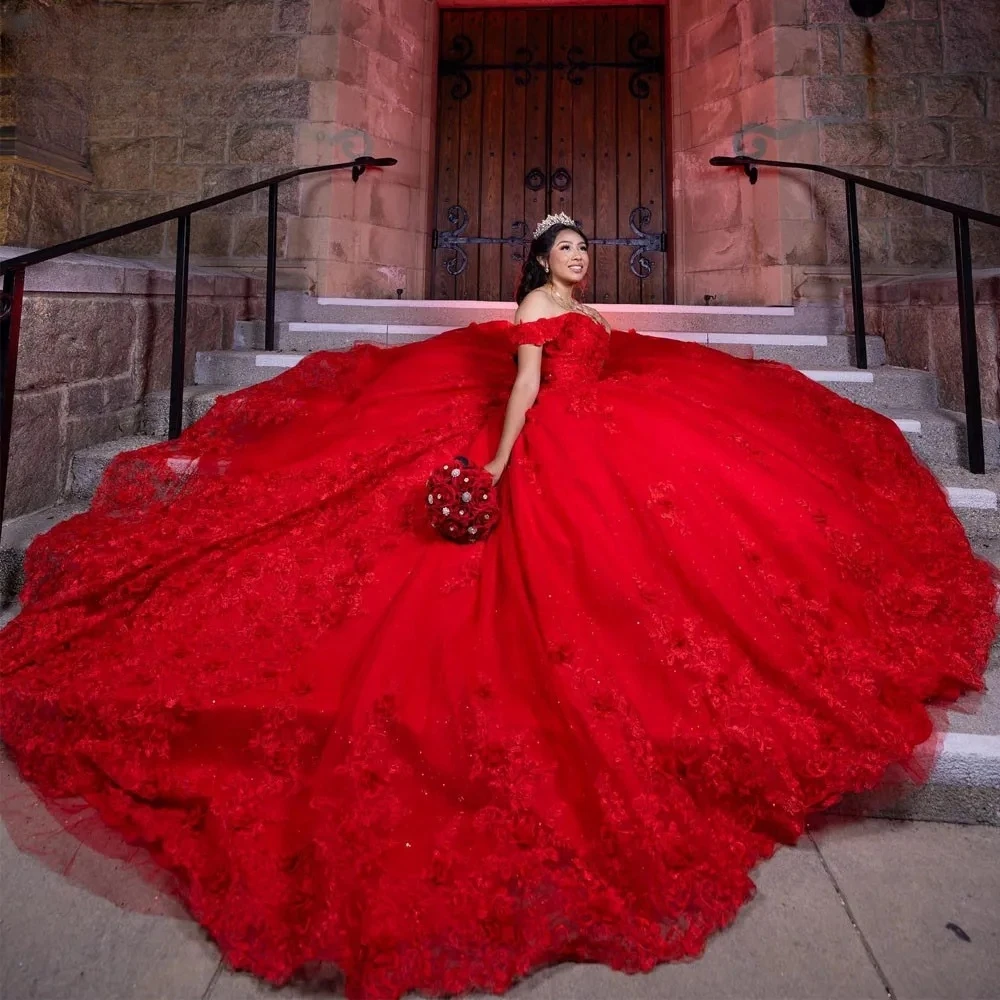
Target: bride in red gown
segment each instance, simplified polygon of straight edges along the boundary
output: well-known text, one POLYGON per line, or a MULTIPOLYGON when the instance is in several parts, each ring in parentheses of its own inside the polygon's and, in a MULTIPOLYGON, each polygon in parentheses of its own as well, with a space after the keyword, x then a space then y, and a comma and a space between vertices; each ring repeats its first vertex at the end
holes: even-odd
POLYGON ((51 800, 84 800, 115 830, 149 850, 232 964, 279 984, 318 961, 341 968, 349 997, 393 998, 415 988, 430 994, 502 989, 546 962, 591 960, 632 972, 696 953, 752 894, 752 866, 801 834, 807 813, 874 784, 932 733, 926 703, 979 687, 996 623, 993 573, 975 557, 941 490, 893 424, 776 363, 740 361, 706 348, 615 331, 571 296, 589 267, 585 239, 576 227, 548 219, 535 240, 521 289, 518 322, 477 325, 404 347, 313 354, 281 377, 227 397, 179 439, 118 458, 88 512, 56 527, 30 548, 22 612, 0 635, 3 674, 2 737, 25 777, 51 800), (461 547, 438 538, 426 520, 426 476, 459 453, 487 466, 497 479, 502 520, 488 541, 461 547))

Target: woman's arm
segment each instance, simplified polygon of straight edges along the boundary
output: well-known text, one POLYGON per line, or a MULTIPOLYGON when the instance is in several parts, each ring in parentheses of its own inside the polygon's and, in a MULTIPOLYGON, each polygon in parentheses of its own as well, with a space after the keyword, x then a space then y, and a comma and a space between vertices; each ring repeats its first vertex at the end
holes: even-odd
MULTIPOLYGON (((500 441, 494 459, 483 467, 492 474, 495 484, 508 464, 513 447, 524 426, 526 414, 536 400, 540 385, 542 353, 542 347, 530 344, 519 345, 517 354, 518 372, 510 394, 500 441)), ((539 288, 526 297, 517 310, 514 321, 515 325, 559 315, 559 311, 549 297, 539 288)))
POLYGON ((510 394, 500 441, 494 459, 483 467, 493 476, 494 484, 500 477, 508 464, 513 447, 524 426, 527 412, 536 400, 540 385, 542 347, 528 344, 518 347, 518 372, 510 394))

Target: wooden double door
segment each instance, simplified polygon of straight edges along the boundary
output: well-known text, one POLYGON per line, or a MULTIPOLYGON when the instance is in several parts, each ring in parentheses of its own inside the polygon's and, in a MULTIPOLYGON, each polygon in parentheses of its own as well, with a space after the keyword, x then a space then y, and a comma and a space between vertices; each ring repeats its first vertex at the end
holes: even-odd
POLYGON ((665 117, 664 15, 662 7, 587 7, 522 10, 450 10, 442 11, 438 93, 437 164, 432 295, 440 299, 512 300, 527 247, 537 222, 550 212, 564 212, 579 222, 592 241, 591 272, 587 296, 591 302, 666 303, 669 293, 666 234, 668 229, 665 117))

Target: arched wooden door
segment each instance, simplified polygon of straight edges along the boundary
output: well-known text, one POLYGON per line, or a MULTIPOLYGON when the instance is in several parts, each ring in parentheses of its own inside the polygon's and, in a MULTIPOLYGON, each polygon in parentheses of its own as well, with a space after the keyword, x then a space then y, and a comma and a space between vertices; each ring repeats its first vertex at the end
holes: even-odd
POLYGON ((567 212, 591 235, 593 274, 587 298, 597 302, 664 303, 668 294, 666 242, 668 216, 664 103, 666 89, 663 8, 622 6, 519 10, 443 10, 438 91, 437 169, 432 294, 437 299, 510 300, 513 296, 527 241, 537 222, 549 212, 567 212))

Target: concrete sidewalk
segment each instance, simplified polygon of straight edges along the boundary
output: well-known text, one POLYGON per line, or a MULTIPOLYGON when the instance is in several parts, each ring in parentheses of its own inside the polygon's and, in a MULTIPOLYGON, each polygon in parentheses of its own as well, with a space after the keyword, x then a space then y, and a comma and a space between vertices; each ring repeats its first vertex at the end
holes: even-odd
MULTIPOLYGON (((507 994, 520 1000, 807 1000, 885 1000, 993 1000, 1000 997, 1000 828, 913 822, 823 820, 797 847, 784 849, 755 872, 759 891, 731 928, 715 937, 700 961, 662 966, 648 975, 628 976, 597 966, 567 965, 540 971, 507 994)), ((77 886, 19 851, 4 829, 0 833, 0 998, 11 1000, 313 1000, 338 993, 292 987, 277 992, 250 977, 229 972, 199 927, 188 920, 124 910, 77 886)), ((84 860, 89 865, 115 865, 96 855, 84 860)))

